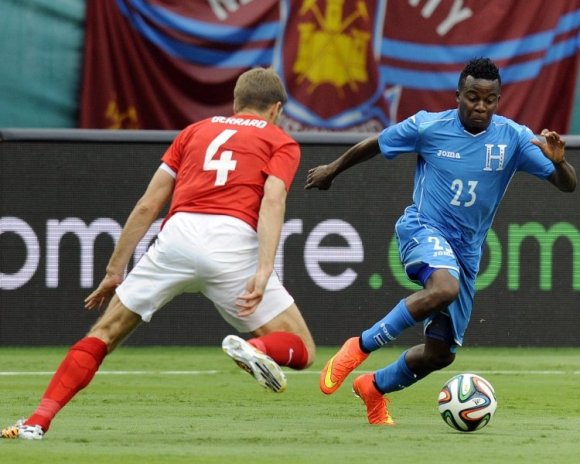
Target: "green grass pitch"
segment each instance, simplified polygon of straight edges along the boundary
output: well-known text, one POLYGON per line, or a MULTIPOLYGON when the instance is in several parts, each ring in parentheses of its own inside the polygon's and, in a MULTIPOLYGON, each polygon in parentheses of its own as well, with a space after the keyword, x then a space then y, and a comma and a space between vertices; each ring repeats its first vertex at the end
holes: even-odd
MULTIPOLYGON (((363 404, 350 391, 351 377, 336 394, 326 398, 318 389, 318 374, 325 360, 334 353, 335 348, 319 348, 318 360, 311 369, 299 373, 288 370, 289 388, 284 394, 274 394, 262 389, 216 347, 206 348, 181 347, 149 348, 121 347, 106 359, 92 384, 63 409, 43 441, 0 440, 0 462, 93 464, 100 463, 220 463, 294 463, 362 463, 370 462, 428 464, 459 462, 482 463, 577 463, 580 455, 580 349, 468 348, 461 350, 455 363, 446 370, 433 374, 409 389, 392 394, 391 412, 399 424, 395 427, 375 427, 368 425, 363 404), (498 408, 492 424, 472 434, 455 432, 442 421, 437 410, 437 395, 444 382, 458 372, 478 372, 492 383, 498 396, 498 408)), ((5 426, 32 412, 67 348, 0 348, 0 423, 5 426)), ((379 368, 398 357, 402 349, 393 346, 374 353, 361 368, 368 370, 379 368)))

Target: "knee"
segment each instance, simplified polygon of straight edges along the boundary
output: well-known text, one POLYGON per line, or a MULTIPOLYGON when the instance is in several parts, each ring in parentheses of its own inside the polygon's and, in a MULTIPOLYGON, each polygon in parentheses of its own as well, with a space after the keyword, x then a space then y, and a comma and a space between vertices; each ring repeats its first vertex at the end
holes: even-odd
POLYGON ((314 343, 305 343, 307 350, 307 360, 306 364, 303 368, 307 368, 311 366, 315 362, 316 356, 316 347, 314 343))
POLYGON ((456 279, 450 278, 429 289, 430 298, 434 307, 439 307, 441 308, 449 306, 459 295, 459 283, 456 279))
POLYGON ((433 371, 440 370, 447 367, 453 363, 455 359, 455 354, 451 352, 444 353, 442 352, 425 352, 424 361, 428 365, 430 370, 433 371))

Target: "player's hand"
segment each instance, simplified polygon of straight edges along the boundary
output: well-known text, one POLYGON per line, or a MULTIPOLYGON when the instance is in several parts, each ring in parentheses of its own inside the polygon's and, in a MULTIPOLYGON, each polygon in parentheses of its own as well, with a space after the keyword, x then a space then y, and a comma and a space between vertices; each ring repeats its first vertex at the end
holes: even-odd
POLYGON ((309 170, 307 176, 307 181, 305 186, 305 190, 313 188, 317 188, 321 190, 327 190, 331 187, 334 176, 332 171, 328 165, 321 165, 316 167, 309 170))
POLYGON ((565 159, 565 143, 558 133, 544 128, 540 134, 545 138, 545 143, 537 139, 532 139, 531 141, 534 145, 538 146, 545 156, 555 164, 561 164, 565 159))
POLYGON ((246 288, 243 294, 236 299, 236 305, 238 308, 238 315, 241 317, 246 317, 254 313, 262 300, 269 277, 264 275, 257 274, 249 279, 246 285, 246 288))
POLYGON ((118 287, 123 280, 123 276, 119 274, 107 273, 96 290, 95 290, 88 296, 84 299, 85 308, 91 310, 97 308, 97 309, 106 308, 106 307, 113 296, 117 287, 118 287))

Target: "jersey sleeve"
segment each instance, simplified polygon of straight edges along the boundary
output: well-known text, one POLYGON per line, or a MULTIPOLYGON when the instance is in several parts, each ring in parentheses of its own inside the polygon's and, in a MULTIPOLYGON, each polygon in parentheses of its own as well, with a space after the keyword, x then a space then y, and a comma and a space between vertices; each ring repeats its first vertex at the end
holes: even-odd
POLYGON ((191 134, 194 129, 193 126, 189 126, 178 134, 174 140, 165 152, 161 158, 162 162, 166 164, 169 168, 175 172, 178 172, 183 157, 186 140, 190 138, 191 134))
POLYGON ((535 137, 533 133, 529 128, 522 126, 518 141, 520 149, 520 154, 518 162, 518 169, 540 178, 545 179, 551 175, 554 172, 555 168, 551 160, 545 157, 541 150, 530 141, 535 137))
POLYGON ((386 128, 379 134, 379 146, 382 154, 385 158, 392 159, 403 153, 414 153, 418 152, 418 138, 419 133, 418 128, 418 120, 421 116, 421 111, 403 121, 392 126, 386 128))
POLYGON ((264 173, 268 175, 272 175, 282 180, 285 184, 287 192, 289 191, 300 163, 300 149, 298 144, 292 140, 279 146, 270 160, 263 170, 264 173))

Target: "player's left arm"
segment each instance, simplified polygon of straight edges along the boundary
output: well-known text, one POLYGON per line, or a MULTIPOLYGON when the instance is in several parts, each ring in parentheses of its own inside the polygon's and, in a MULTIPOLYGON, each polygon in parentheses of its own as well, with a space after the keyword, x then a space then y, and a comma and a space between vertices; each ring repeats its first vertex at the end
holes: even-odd
POLYGON ((570 192, 575 190, 577 181, 575 169, 565 158, 565 142, 558 133, 544 129, 541 134, 545 139, 545 143, 537 139, 532 139, 531 143, 537 146, 541 150, 545 157, 551 160, 555 167, 555 171, 547 179, 561 191, 570 192))
POLYGON ((284 219, 287 193, 285 182, 276 176, 270 175, 265 182, 264 191, 260 209, 257 230, 259 244, 258 249, 258 260, 256 272, 253 277, 248 280, 244 294, 238 297, 236 303, 239 309, 238 315, 243 317, 252 314, 256 309, 263 297, 267 283, 274 268, 274 263, 284 219))

